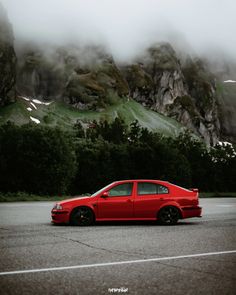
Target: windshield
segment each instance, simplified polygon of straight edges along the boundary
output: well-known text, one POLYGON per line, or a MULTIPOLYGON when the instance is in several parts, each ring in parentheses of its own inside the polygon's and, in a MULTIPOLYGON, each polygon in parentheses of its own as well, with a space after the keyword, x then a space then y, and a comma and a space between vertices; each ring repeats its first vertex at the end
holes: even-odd
POLYGON ((91 195, 91 197, 94 197, 101 193, 102 191, 109 187, 112 183, 109 184, 98 191, 91 195))

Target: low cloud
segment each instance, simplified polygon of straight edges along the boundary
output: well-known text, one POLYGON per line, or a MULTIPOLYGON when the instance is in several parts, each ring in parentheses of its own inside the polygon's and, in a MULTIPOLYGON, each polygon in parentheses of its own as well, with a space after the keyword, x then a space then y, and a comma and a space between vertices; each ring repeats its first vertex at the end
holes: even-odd
POLYGON ((223 52, 234 57, 236 50, 236 20, 235 16, 236 4, 235 0, 119 0, 42 0, 38 1, 26 0, 0 0, 6 9, 14 30, 16 42, 24 41, 32 41, 38 43, 51 43, 62 45, 69 43, 74 43, 82 45, 91 43, 105 45, 117 59, 124 60, 132 58, 145 48, 154 42, 170 41, 180 48, 200 54, 210 52, 223 52))

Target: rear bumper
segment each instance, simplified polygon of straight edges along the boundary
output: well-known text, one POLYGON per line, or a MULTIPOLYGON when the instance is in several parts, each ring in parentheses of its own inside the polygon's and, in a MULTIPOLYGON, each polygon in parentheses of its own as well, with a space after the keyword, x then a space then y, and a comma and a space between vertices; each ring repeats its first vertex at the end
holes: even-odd
POLYGON ((61 210, 57 210, 53 209, 51 212, 52 223, 68 223, 69 221, 69 211, 61 210))
POLYGON ((185 218, 200 217, 201 217, 202 213, 202 207, 196 206, 192 207, 186 207, 182 208, 182 217, 185 218))

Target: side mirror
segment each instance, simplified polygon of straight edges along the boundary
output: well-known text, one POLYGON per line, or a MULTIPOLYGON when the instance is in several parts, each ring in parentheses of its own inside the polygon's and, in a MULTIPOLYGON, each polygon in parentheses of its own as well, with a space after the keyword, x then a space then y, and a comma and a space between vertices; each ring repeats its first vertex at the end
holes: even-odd
POLYGON ((106 191, 102 193, 104 194, 101 195, 102 198, 106 198, 109 197, 109 192, 106 191))

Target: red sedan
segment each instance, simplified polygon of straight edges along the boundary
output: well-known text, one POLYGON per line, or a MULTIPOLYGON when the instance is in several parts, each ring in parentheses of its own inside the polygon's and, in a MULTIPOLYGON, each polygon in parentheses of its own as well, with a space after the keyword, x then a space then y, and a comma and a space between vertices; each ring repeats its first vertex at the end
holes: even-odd
POLYGON ((201 217, 202 208, 199 206, 198 189, 186 189, 170 183, 166 181, 152 180, 126 180, 114 182, 105 187, 88 197, 80 197, 66 200, 56 203, 51 212, 53 223, 69 223, 73 225, 90 225, 99 221, 112 221, 145 220, 157 220, 164 224, 171 225, 176 224, 179 219, 195 217, 201 217))

